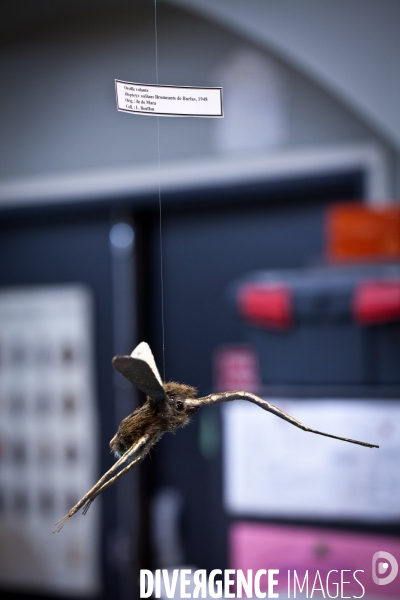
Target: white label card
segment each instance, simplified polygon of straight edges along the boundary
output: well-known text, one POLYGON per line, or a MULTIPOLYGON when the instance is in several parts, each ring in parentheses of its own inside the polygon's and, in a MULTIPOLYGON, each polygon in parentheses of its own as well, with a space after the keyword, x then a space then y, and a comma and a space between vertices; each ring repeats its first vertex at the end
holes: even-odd
POLYGON ((210 117, 219 118, 223 117, 222 96, 222 88, 203 88, 168 86, 161 86, 149 84, 142 84, 116 80, 116 91, 117 107, 119 111, 146 115, 167 116, 177 116, 210 117))

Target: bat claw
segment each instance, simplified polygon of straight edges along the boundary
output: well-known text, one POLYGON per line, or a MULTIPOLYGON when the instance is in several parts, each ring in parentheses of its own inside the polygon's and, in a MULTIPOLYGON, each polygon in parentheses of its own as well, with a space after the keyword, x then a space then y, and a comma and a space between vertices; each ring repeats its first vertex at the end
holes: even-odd
POLYGON ((84 515, 86 515, 94 499, 93 497, 93 499, 89 499, 85 505, 83 506, 82 513, 84 515))

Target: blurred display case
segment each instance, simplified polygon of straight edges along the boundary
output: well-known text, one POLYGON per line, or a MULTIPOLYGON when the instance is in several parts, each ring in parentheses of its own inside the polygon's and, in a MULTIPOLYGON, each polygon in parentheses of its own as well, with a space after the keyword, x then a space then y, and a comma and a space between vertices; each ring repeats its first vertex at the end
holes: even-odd
POLYGON ((278 271, 262 271, 251 274, 236 284, 233 294, 238 312, 245 323, 248 340, 258 351, 263 384, 279 383, 302 384, 372 384, 377 385, 400 384, 400 264, 374 265, 325 267, 278 271))
MULTIPOLYGON (((325 255, 330 264, 316 267, 251 272, 237 280, 229 288, 230 299, 243 325, 247 345, 222 346, 215 355, 216 385, 218 389, 250 389, 309 426, 322 431, 379 444, 377 451, 302 432, 249 404, 236 402, 223 407, 224 459, 224 504, 230 519, 229 533, 230 567, 243 570, 265 568, 266 564, 283 572, 321 574, 323 581, 331 569, 359 570, 366 597, 399 598, 397 579, 376 591, 377 575, 371 575, 371 559, 382 548, 400 560, 400 513, 398 500, 400 487, 397 465, 400 459, 400 271, 398 251, 400 241, 399 212, 397 208, 376 210, 359 205, 340 204, 329 207, 325 214, 325 255)), ((356 594, 357 583, 351 581, 347 589, 356 594)), ((278 590, 286 597, 288 581, 278 590)), ((380 573, 391 567, 386 562, 380 573)))

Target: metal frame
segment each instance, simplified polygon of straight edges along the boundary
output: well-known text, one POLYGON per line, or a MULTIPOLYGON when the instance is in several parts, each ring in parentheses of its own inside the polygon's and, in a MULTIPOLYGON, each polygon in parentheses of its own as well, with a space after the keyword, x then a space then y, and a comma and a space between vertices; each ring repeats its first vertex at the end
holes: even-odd
POLYGON ((147 202, 151 203, 158 194, 159 183, 164 195, 204 191, 208 189, 224 189, 238 186, 259 185, 281 180, 286 180, 356 171, 365 173, 364 200, 372 206, 384 206, 390 204, 390 176, 389 159, 383 147, 372 144, 317 146, 268 154, 230 157, 214 157, 185 162, 164 163, 159 167, 154 163, 136 166, 129 166, 78 173, 74 172, 64 174, 23 177, 0 182, 0 208, 16 208, 111 200, 128 201, 130 206, 135 206, 137 200, 141 206, 147 202))

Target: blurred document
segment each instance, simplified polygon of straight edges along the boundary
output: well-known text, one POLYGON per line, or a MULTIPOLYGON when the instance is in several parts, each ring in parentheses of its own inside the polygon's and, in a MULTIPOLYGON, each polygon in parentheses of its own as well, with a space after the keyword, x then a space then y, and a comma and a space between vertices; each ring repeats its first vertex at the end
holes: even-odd
POLYGON ((55 521, 63 517, 97 479, 97 454, 98 428, 94 381, 93 336, 93 312, 91 292, 81 285, 61 285, 4 290, 0 292, 0 585, 14 590, 82 597, 95 595, 100 589, 99 562, 99 502, 95 502, 85 518, 78 514, 57 534, 52 534, 55 521))
POLYGON ((288 400, 268 398, 269 401, 307 426, 329 433, 380 445, 380 449, 371 449, 305 432, 247 402, 237 401, 224 406, 224 486, 225 504, 228 512, 235 515, 293 517, 370 521, 399 521, 400 514, 400 400, 348 400, 344 399, 288 400))

